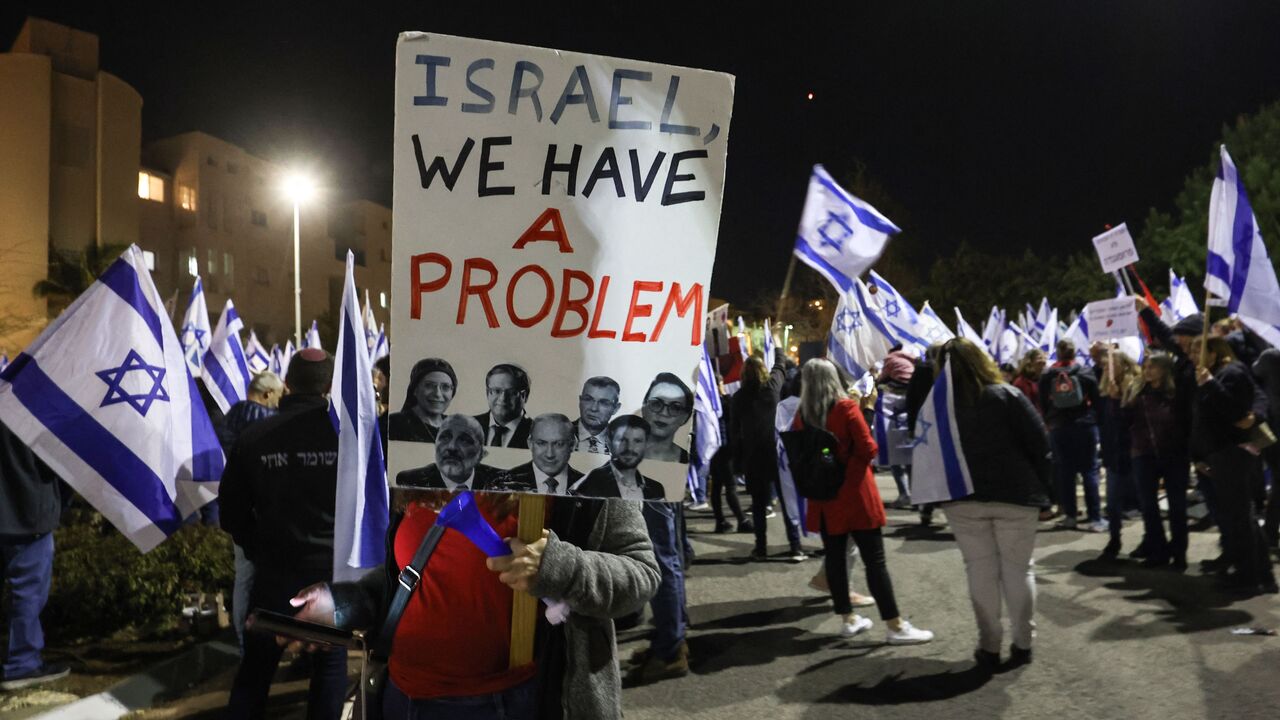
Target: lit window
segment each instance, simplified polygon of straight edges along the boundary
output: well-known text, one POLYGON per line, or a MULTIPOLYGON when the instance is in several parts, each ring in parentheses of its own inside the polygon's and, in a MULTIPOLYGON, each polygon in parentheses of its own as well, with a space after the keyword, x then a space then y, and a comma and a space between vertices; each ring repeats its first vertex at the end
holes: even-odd
POLYGON ((140 172, 139 177, 138 194, 141 199, 145 199, 160 202, 164 202, 164 179, 160 177, 144 172, 140 172))
POLYGON ((207 261, 208 273, 211 275, 217 275, 217 267, 218 253, 213 249, 211 248, 207 250, 207 261))
POLYGON ((223 271, 228 283, 234 283, 234 273, 233 256, 228 252, 224 252, 223 257, 223 271))
POLYGON ((195 192, 193 188, 187 186, 179 185, 177 189, 179 207, 184 210, 194 212, 196 208, 195 192))
POLYGON ((387 308, 387 296, 386 292, 379 292, 380 305, 383 309, 387 308))
POLYGON ((146 266, 149 271, 155 271, 155 254, 150 251, 143 251, 144 261, 146 266))
POLYGON ((198 261, 194 248, 188 258, 188 271, 191 276, 195 277, 199 277, 198 261))

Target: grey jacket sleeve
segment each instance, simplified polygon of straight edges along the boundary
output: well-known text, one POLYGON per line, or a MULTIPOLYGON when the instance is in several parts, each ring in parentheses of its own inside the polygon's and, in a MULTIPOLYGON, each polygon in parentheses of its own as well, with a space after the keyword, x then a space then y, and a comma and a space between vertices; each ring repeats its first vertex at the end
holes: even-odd
POLYGON ((559 539, 554 533, 550 533, 532 592, 535 596, 565 601, 573 612, 589 617, 614 618, 639 610, 657 591, 660 575, 638 502, 610 500, 605 502, 597 522, 604 521, 603 540, 598 551, 585 550, 559 539))

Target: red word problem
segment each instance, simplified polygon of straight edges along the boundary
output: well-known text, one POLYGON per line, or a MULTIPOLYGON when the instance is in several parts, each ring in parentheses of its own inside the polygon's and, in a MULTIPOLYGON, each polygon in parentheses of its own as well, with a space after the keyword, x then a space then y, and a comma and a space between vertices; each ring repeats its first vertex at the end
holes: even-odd
MULTIPOLYGON (((456 288, 456 325, 465 325, 469 306, 474 300, 490 329, 502 327, 495 299, 504 307, 506 324, 525 329, 548 323, 551 338, 572 338, 584 334, 591 339, 618 339, 624 342, 658 342, 672 315, 688 324, 692 347, 702 343, 703 315, 703 286, 696 282, 686 290, 680 283, 657 280, 634 280, 621 331, 607 327, 611 323, 602 315, 613 277, 605 275, 597 279, 582 270, 566 268, 556 278, 537 262, 524 265, 504 279, 491 259, 483 257, 463 258, 456 288), (517 310, 515 299, 521 284, 541 289, 542 301, 533 312, 517 310)), ((436 292, 454 298, 449 285, 455 278, 455 261, 440 253, 428 252, 410 257, 410 319, 421 320, 424 298, 436 292)), ((531 243, 544 242, 555 244, 561 253, 573 253, 558 210, 551 208, 541 214, 512 247, 522 250, 531 243)))

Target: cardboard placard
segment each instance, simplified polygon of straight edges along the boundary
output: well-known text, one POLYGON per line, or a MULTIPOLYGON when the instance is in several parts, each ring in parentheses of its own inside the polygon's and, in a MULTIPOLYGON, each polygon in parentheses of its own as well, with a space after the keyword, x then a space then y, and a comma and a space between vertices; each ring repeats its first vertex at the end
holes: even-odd
POLYGON ((722 73, 427 33, 404 33, 398 41, 394 150, 393 323, 389 473, 395 485, 545 493, 547 477, 586 496, 680 500, 684 495, 694 376, 700 357, 723 186, 734 78, 722 73), (640 417, 610 436, 601 424, 629 415, 640 417))
POLYGON ((1104 272, 1111 273, 1139 261, 1139 257, 1133 239, 1128 230, 1126 224, 1122 223, 1110 230, 1093 238, 1093 243, 1097 252, 1104 272))
POLYGON ((1139 335, 1138 317, 1133 298, 1129 297, 1122 297, 1113 299, 1092 302, 1087 304, 1085 309, 1089 330, 1089 339, 1095 341, 1117 340, 1139 335))

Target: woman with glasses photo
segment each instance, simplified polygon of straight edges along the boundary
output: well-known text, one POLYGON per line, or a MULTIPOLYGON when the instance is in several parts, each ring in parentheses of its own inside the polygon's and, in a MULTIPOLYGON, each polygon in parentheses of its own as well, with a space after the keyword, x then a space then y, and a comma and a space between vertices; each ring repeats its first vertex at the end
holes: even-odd
POLYGON ((693 392, 679 377, 671 373, 658 373, 645 395, 642 414, 651 429, 645 454, 646 459, 672 462, 689 463, 689 452, 675 443, 676 432, 689 422, 693 408, 693 392))

